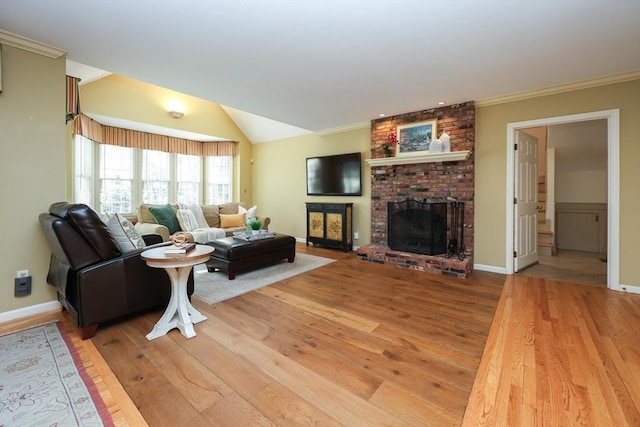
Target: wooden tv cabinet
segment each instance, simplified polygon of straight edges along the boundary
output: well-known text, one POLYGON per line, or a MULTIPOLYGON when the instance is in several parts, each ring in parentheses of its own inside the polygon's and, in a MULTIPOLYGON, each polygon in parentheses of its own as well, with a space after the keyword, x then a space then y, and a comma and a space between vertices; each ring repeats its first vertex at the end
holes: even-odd
POLYGON ((307 218, 307 230, 306 245, 309 246, 309 243, 332 247, 340 248, 345 251, 351 251, 353 247, 352 225, 353 209, 353 203, 314 203, 306 202, 307 218))

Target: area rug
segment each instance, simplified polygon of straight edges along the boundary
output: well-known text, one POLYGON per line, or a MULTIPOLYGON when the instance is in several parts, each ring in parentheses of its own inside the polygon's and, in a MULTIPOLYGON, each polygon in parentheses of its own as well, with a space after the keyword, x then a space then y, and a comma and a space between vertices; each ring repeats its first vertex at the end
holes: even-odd
POLYGON ((93 382, 88 375, 70 338, 60 323, 56 322, 9 334, 0 337, 0 426, 93 426, 114 426, 111 417, 93 382))
POLYGON ((285 260, 277 264, 245 273, 236 274, 235 280, 229 280, 227 274, 220 272, 208 273, 205 264, 200 264, 194 267, 195 287, 194 296, 210 304, 223 301, 276 282, 322 266, 335 261, 331 259, 307 254, 297 254, 293 263, 289 263, 285 260))

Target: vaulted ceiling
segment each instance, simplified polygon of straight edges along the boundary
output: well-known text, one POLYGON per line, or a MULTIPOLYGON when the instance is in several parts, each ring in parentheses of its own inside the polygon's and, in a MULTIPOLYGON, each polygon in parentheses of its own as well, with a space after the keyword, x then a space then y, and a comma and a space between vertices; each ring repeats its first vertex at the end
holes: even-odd
POLYGON ((324 131, 368 122, 382 114, 392 115, 434 107, 441 101, 447 104, 498 97, 576 82, 640 71, 640 0, 505 1, 501 0, 326 0, 322 1, 246 0, 163 0, 151 1, 3 0, 0 4, 0 29, 66 50, 69 60, 223 104, 235 119, 282 125, 280 135, 293 131, 324 131))

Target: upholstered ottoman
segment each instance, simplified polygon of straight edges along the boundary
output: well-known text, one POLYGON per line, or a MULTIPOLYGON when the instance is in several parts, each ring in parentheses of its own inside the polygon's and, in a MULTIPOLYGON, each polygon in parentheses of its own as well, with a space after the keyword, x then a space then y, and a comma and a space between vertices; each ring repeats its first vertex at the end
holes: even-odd
POLYGON ((214 252, 206 264, 209 272, 213 272, 217 269, 227 273, 230 280, 235 278, 236 273, 255 269, 267 266, 275 263, 283 259, 287 259, 289 263, 293 263, 295 258, 295 247, 296 241, 294 237, 276 233, 275 237, 251 241, 246 241, 230 237, 223 238, 207 242, 207 245, 214 247, 214 252))

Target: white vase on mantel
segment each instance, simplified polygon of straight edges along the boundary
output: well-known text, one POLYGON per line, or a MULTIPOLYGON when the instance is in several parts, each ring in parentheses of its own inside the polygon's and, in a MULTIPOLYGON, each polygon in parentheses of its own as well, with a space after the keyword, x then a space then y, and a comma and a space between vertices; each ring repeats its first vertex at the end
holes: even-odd
POLYGON ((443 145, 440 139, 435 139, 433 140, 432 140, 429 146, 429 152, 430 154, 441 153, 443 152, 443 145))
POLYGON ((439 138, 442 143, 442 152, 445 153, 449 153, 451 150, 450 143, 450 139, 449 135, 445 132, 443 132, 439 138))

